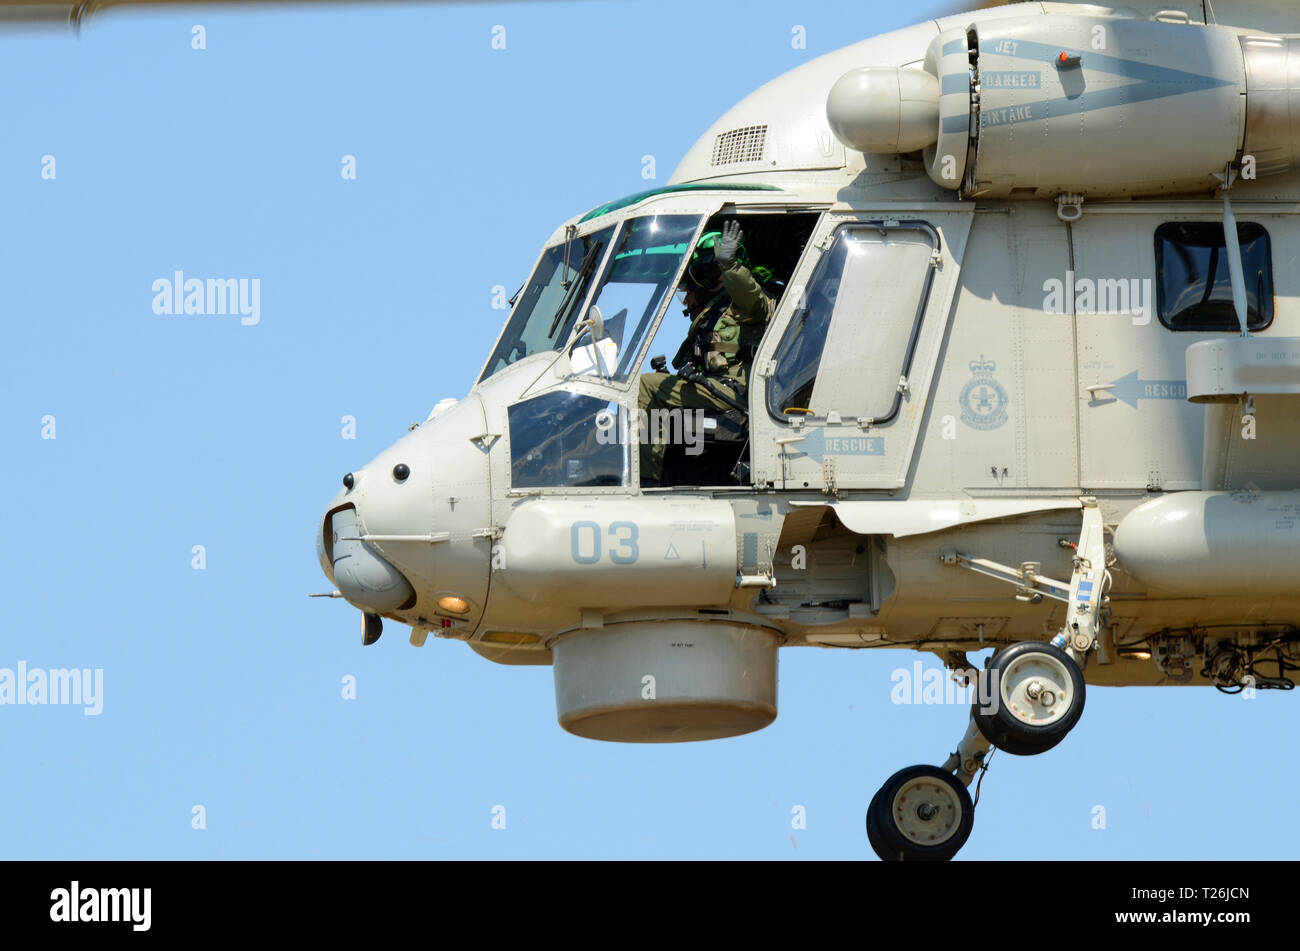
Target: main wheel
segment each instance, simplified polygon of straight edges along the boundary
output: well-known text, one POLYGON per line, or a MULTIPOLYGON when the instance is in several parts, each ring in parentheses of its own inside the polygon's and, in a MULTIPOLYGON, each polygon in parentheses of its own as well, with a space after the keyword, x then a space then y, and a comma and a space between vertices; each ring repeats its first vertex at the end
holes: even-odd
POLYGON ((974 810, 968 791, 951 773, 934 766, 918 765, 899 771, 888 779, 873 798, 867 811, 866 826, 869 841, 877 855, 884 861, 945 861, 952 858, 968 838, 973 826, 974 810))
POLYGON ((979 682, 979 690, 972 707, 972 716, 981 734, 996 747, 1014 755, 1036 755, 1057 746, 1079 720, 1085 703, 1085 682, 1078 665, 1064 650, 1047 643, 1026 641, 1015 644, 994 655, 979 682))

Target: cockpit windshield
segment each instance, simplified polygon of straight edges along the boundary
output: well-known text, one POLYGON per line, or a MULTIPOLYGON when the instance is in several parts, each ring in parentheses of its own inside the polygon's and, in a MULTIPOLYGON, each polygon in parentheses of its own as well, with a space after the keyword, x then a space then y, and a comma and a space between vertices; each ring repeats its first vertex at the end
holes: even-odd
POLYGON ((675 287, 678 272, 684 258, 690 250, 702 219, 695 215, 653 215, 628 219, 622 226, 613 255, 602 277, 593 305, 599 307, 603 317, 603 337, 585 349, 595 351, 585 360, 581 351, 574 353, 574 373, 602 373, 622 382, 634 371, 636 358, 648 331, 666 298, 675 287))
POLYGON ((486 379, 507 366, 531 354, 558 349, 571 332, 577 310, 585 299, 593 275, 598 268, 614 232, 614 226, 577 237, 547 249, 523 292, 504 333, 481 378, 486 379))
POLYGON ((593 341, 587 332, 584 346, 572 353, 574 374, 595 374, 621 381, 633 374, 638 353, 665 299, 674 287, 677 275, 702 221, 699 215, 648 215, 622 221, 616 236, 615 225, 580 237, 576 236, 547 249, 527 285, 480 380, 485 379, 530 354, 559 350, 570 338, 579 316, 587 316, 583 305, 593 284, 597 287, 593 302, 604 316, 599 340, 593 341))

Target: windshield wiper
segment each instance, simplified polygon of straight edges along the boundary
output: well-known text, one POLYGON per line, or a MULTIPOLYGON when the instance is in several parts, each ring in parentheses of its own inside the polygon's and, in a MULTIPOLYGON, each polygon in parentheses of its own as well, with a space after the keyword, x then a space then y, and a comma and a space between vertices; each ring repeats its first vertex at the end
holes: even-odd
POLYGON ((562 317, 567 311, 577 289, 585 285, 587 279, 594 268, 603 245, 603 241, 597 241, 588 250, 579 269, 577 278, 569 284, 565 295, 558 307, 548 333, 548 338, 553 338, 560 323, 562 317))
POLYGON ((572 244, 577 232, 576 226, 572 225, 567 225, 566 229, 563 264, 562 265, 562 275, 561 286, 567 291, 571 283, 568 279, 569 265, 570 265, 572 244))

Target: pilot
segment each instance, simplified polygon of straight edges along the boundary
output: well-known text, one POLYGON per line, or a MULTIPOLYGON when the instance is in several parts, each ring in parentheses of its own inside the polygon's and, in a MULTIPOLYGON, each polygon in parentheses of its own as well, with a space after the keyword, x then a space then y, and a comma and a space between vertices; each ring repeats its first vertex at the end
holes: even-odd
MULTIPOLYGON (((702 409, 724 411, 743 406, 752 356, 776 305, 759 280, 772 276, 763 268, 750 268, 739 222, 725 223, 721 232, 707 232, 699 241, 682 284, 685 295, 686 315, 692 319, 689 332, 671 363, 678 373, 654 372, 641 375, 638 401, 641 410, 702 409)), ((641 445, 641 484, 660 485, 667 446, 653 430, 641 445)))

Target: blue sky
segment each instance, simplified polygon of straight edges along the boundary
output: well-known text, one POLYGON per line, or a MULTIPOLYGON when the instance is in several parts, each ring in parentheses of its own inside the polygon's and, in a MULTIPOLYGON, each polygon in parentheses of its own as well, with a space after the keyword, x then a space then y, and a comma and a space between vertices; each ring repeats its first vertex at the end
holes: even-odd
MULTIPOLYGON (((0 858, 871 858, 862 818, 873 791, 897 768, 944 759, 967 724, 964 706, 892 704, 892 671, 938 660, 902 652, 783 650, 779 720, 759 734, 705 744, 636 747, 579 740, 557 726, 550 668, 501 668, 446 640, 415 651, 395 624, 374 648, 361 649, 357 613, 341 602, 305 598, 328 587, 314 556, 313 531, 342 474, 383 450, 442 398, 467 392, 505 317, 490 305, 496 284, 514 293, 550 232, 568 216, 668 179, 679 158, 712 120, 757 86, 821 53, 920 18, 924 8, 861 1, 792 6, 787 3, 584 2, 243 12, 109 12, 82 31, 0 36, 0 88, 7 89, 0 160, 0 300, 7 340, 0 354, 0 425, 9 495, 1 573, 8 622, 0 636, 0 666, 103 668, 103 713, 87 718, 78 707, 0 706, 0 858), (261 279, 260 323, 154 315, 152 283, 176 272, 261 279), (356 156, 357 180, 342 180, 342 156, 356 156), (340 438, 342 416, 356 416, 356 440, 340 438), (657 180, 642 179, 643 155, 656 156, 657 180), (190 48, 195 23, 206 27, 206 50, 190 48), (791 49, 793 27, 806 27, 807 50, 791 49), (341 699, 343 677, 356 677, 356 700, 341 699), (793 807, 806 808, 807 829, 792 829, 793 807), (205 546, 206 569, 192 569, 193 546, 205 546), (495 25, 506 27, 506 50, 491 47, 495 25), (492 829, 493 807, 506 807, 506 829, 492 829), (194 806, 205 808, 206 829, 191 828, 194 806), (44 155, 55 157, 55 178, 41 178, 44 155), (44 417, 54 416, 56 439, 42 439, 44 417)), ((1265 691, 1251 702, 1207 689, 1092 688, 1082 722, 1061 746, 1038 758, 995 755, 964 858, 1292 858, 1300 839, 1287 823, 1243 824, 1262 795, 1271 813, 1294 801, 1293 699, 1265 691), (1105 807, 1106 829, 1093 829, 1094 806, 1105 807)))

